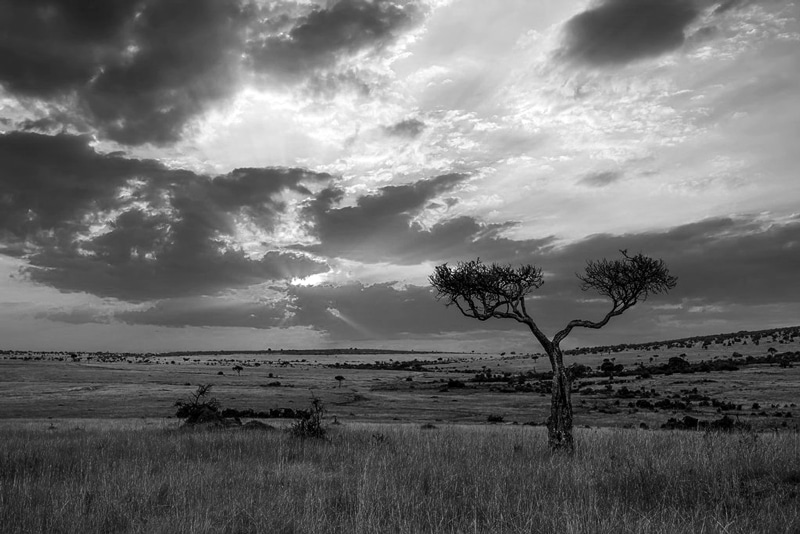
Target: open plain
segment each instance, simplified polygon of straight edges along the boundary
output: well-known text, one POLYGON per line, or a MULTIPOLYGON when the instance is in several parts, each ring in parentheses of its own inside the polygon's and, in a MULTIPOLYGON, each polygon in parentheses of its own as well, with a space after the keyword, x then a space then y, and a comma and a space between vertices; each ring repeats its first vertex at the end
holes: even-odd
POLYGON ((712 338, 578 350, 572 353, 577 451, 573 457, 548 452, 544 427, 549 404, 547 362, 535 354, 382 353, 374 351, 271 351, 263 353, 173 354, 4 353, 0 358, 0 520, 4 532, 237 532, 363 532, 771 533, 800 531, 800 439, 797 403, 800 397, 799 328, 712 338), (200 384, 210 384, 222 408, 259 418, 269 426, 215 431, 183 428, 175 415, 175 401, 185 399, 200 384), (327 439, 301 439, 279 429, 292 425, 294 412, 307 408, 312 397, 321 398, 326 408, 327 439))
MULTIPOLYGON (((259 412, 288 408, 294 410, 306 408, 314 395, 322 399, 330 415, 340 422, 423 423, 482 423, 502 417, 502 423, 544 423, 549 409, 549 362, 542 356, 512 350, 490 354, 357 351, 272 351, 260 353, 186 354, 22 353, 13 351, 0 355, 0 399, 3 419, 169 418, 175 415, 174 403, 194 391, 198 384, 213 384, 213 393, 224 408, 259 412)), ((726 414, 757 429, 797 429, 800 424, 800 363, 794 362, 800 349, 800 328, 778 330, 774 335, 749 334, 655 343, 639 346, 619 346, 579 350, 567 355, 568 363, 587 367, 572 383, 576 425, 657 428, 672 418, 714 419, 726 414), (703 369, 669 367, 670 358, 679 358, 691 365, 709 364, 703 369), (764 362, 771 355, 785 356, 764 362), (607 372, 600 371, 605 360, 607 372)))

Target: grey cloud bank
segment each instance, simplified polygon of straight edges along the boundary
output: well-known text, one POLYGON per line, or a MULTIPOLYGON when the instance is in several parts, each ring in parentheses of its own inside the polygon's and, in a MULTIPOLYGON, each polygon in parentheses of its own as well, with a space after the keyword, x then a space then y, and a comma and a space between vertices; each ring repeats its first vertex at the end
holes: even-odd
POLYGON ((268 232, 283 206, 276 196, 285 191, 308 192, 303 183, 326 182, 331 176, 298 169, 238 169, 224 176, 199 175, 190 171, 170 170, 157 162, 96 154, 81 137, 14 133, 0 136, 0 188, 2 251, 27 258, 30 266, 25 270, 32 280, 64 290, 85 292, 101 296, 136 301, 175 296, 212 293, 274 279, 301 277, 328 269, 323 263, 291 251, 270 250, 254 258, 226 240, 236 232, 235 217, 244 217, 268 232))

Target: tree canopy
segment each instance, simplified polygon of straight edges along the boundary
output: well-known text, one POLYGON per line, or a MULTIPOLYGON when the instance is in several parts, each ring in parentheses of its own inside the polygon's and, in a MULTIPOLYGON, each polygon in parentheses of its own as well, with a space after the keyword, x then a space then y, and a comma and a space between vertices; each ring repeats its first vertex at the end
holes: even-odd
POLYGON ((495 264, 487 265, 478 260, 460 262, 456 268, 450 268, 446 263, 436 267, 433 275, 429 277, 429 281, 438 292, 437 299, 445 299, 447 305, 456 305, 463 315, 484 321, 492 317, 522 319, 526 315, 524 297, 543 284, 543 276, 540 268, 529 265, 514 267, 495 264))

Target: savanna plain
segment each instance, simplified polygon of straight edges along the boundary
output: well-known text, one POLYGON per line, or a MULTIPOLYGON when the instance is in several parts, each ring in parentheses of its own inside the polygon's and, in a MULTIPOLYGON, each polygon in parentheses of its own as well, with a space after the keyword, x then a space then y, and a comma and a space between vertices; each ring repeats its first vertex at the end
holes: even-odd
POLYGON ((730 533, 800 533, 800 410, 800 327, 641 344, 579 349, 571 352, 576 448, 574 455, 550 453, 544 426, 550 402, 547 358, 510 347, 493 354, 390 352, 364 350, 146 354, 0 352, 0 523, 2 532, 231 532, 333 532, 730 533), (213 384, 210 392, 233 425, 186 425, 176 414, 175 401, 186 401, 200 384, 213 384), (324 405, 324 437, 304 437, 290 431, 315 397, 324 405))

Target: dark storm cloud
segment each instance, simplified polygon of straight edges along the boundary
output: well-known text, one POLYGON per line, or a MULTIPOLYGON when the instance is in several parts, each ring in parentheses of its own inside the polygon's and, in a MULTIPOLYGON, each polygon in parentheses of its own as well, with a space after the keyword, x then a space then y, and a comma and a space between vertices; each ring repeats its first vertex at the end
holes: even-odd
POLYGON ((149 3, 130 24, 129 42, 139 49, 131 54, 124 50, 111 61, 106 62, 97 76, 89 82, 81 92, 82 100, 94 120, 110 138, 124 143, 137 144, 146 142, 165 143, 176 141, 188 119, 203 111, 208 104, 230 94, 237 82, 236 66, 242 45, 243 33, 247 21, 246 12, 236 0, 157 0, 149 3))
POLYGON ((136 301, 175 296, 213 293, 264 281, 302 277, 327 270, 326 265, 295 252, 271 251, 259 258, 250 257, 228 242, 236 230, 235 217, 242 217, 266 232, 273 228, 275 216, 284 210, 279 194, 287 190, 310 194, 305 184, 330 180, 329 176, 295 168, 240 169, 215 177, 168 169, 156 162, 95 153, 82 137, 13 133, 0 136, 0 240, 4 253, 25 257, 30 262, 26 272, 33 280, 67 291, 85 291, 96 295, 136 301), (91 230, 106 225, 103 234, 91 230))
POLYGON ((72 123, 82 125, 85 120, 110 138, 123 143, 167 143, 177 140, 186 122, 212 102, 230 94, 236 83, 236 66, 243 47, 244 29, 252 10, 236 0, 110 0, 102 2, 79 0, 56 2, 41 0, 17 0, 0 4, 0 83, 13 94, 25 97, 38 97, 55 106, 77 101, 77 108, 71 108, 72 123))
POLYGON ((341 56, 371 49, 378 49, 394 41, 404 30, 418 22, 422 16, 421 8, 415 3, 405 3, 383 0, 341 0, 331 4, 326 8, 314 6, 310 12, 293 18, 284 14, 271 13, 267 7, 265 14, 267 24, 283 26, 279 32, 253 36, 248 43, 248 50, 255 69, 274 74, 296 76, 304 76, 317 69, 334 66, 341 56))
POLYGON ((407 119, 385 128, 386 133, 393 136, 411 138, 416 138, 425 130, 425 123, 417 119, 411 118, 413 119, 407 119))
POLYGON ((621 173, 610 171, 605 171, 591 174, 584 177, 577 183, 592 187, 604 187, 617 181, 622 177, 621 173))
POLYGON ((141 175, 162 179, 168 173, 161 165, 153 161, 133 160, 99 155, 88 146, 89 138, 63 135, 51 136, 15 132, 0 136, 0 227, 7 237, 26 239, 43 238, 44 232, 70 231, 86 226, 80 222, 90 211, 110 209, 115 203, 114 199, 117 189, 127 181, 141 175))
POLYGON ((788 223, 766 225, 754 219, 715 218, 700 222, 679 226, 664 232, 658 232, 617 236, 599 235, 590 237, 566 249, 559 257, 559 262, 570 260, 574 266, 580 257, 593 258, 606 256, 618 249, 627 249, 632 252, 641 251, 650 255, 663 258, 673 273, 679 277, 678 287, 667 297, 659 297, 673 301, 684 299, 699 299, 707 302, 751 305, 799 301, 800 295, 795 290, 800 270, 800 219, 788 223))
POLYGON ((312 252, 326 256, 346 258, 369 263, 389 261, 400 264, 412 264, 428 260, 451 260, 462 256, 477 255, 511 261, 515 258, 524 258, 550 243, 550 239, 515 241, 503 238, 499 234, 509 228, 510 224, 483 224, 470 217, 462 216, 440 222, 427 229, 413 220, 433 198, 449 191, 466 179, 467 175, 450 174, 405 185, 383 187, 375 194, 358 197, 355 206, 336 208, 344 193, 335 189, 327 189, 305 208, 305 215, 313 224, 313 231, 321 243, 306 248, 312 252))
POLYGON ((11 94, 50 110, 44 119, 27 120, 18 125, 22 129, 50 132, 68 127, 81 132, 97 131, 104 137, 129 145, 172 143, 179 140, 188 122, 215 103, 232 96, 250 69, 268 75, 269 80, 306 80, 312 92, 329 94, 344 84, 368 92, 370 85, 353 72, 339 72, 334 69, 342 57, 367 50, 376 50, 395 40, 401 32, 421 20, 422 10, 417 4, 384 1, 346 0, 330 3, 328 8, 288 3, 262 5, 250 0, 74 0, 55 2, 49 0, 13 0, 0 2, 0 85, 11 94))
POLYGON ((82 87, 96 74, 100 65, 116 56, 125 45, 123 31, 137 11, 137 3, 129 0, 88 1, 14 0, 0 3, 0 79, 11 92, 34 96, 56 96, 82 87))
POLYGON ((565 53, 568 58, 584 63, 598 66, 624 64, 641 58, 657 56, 681 46, 684 41, 684 31, 700 12, 690 0, 606 0, 567 21, 565 53))

